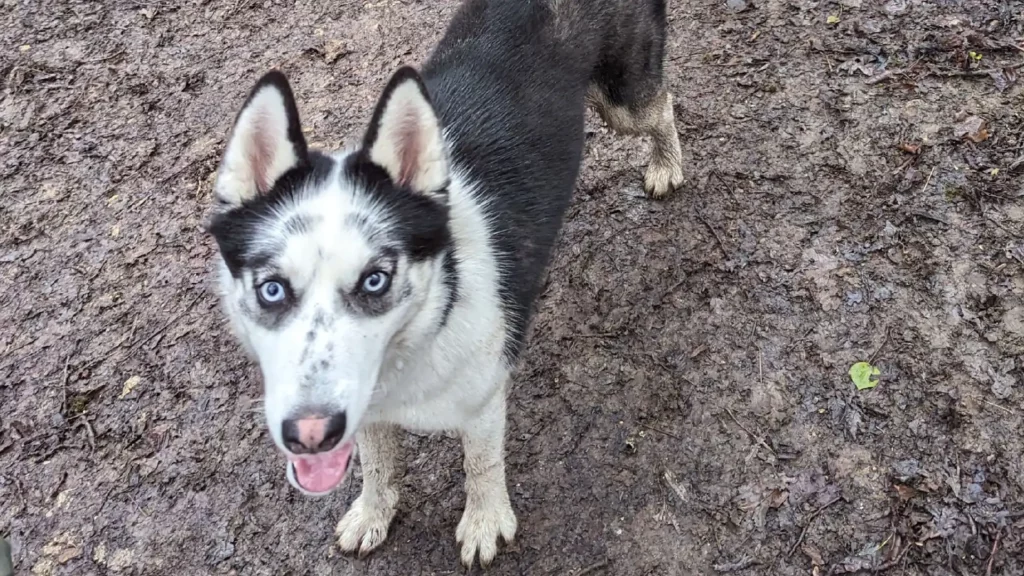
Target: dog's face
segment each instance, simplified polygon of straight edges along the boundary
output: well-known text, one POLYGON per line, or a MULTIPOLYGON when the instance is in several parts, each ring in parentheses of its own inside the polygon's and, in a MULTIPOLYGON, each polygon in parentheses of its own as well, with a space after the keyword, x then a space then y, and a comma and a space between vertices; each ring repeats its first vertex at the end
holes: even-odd
POLYGON ((237 118, 214 188, 220 205, 209 226, 222 254, 221 287, 225 308, 237 336, 260 364, 265 386, 265 414, 272 437, 288 458, 288 477, 294 486, 310 494, 327 493, 343 481, 354 450, 354 436, 372 403, 382 369, 389 362, 398 363, 403 347, 429 335, 450 303, 445 284, 446 262, 451 254, 447 207, 448 164, 439 124, 419 76, 411 69, 400 70, 385 89, 359 150, 328 156, 307 150, 292 93, 283 74, 271 72, 258 82, 237 118))

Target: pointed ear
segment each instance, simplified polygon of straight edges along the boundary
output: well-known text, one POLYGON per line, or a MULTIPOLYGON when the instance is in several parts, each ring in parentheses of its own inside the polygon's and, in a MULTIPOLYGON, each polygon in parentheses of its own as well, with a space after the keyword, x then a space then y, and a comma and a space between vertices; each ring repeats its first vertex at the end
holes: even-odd
POLYGON ((284 73, 274 70, 263 76, 253 89, 237 118, 217 176, 215 193, 219 201, 227 206, 234 207, 269 191, 280 177, 291 169, 308 162, 307 145, 302 134, 298 113, 293 94, 284 73))
POLYGON ((423 82, 416 70, 410 67, 403 67, 397 71, 389 82, 379 100, 363 142, 363 153, 374 164, 382 168, 394 183, 421 193, 439 192, 446 188, 449 178, 448 160, 442 136, 442 129, 423 82))

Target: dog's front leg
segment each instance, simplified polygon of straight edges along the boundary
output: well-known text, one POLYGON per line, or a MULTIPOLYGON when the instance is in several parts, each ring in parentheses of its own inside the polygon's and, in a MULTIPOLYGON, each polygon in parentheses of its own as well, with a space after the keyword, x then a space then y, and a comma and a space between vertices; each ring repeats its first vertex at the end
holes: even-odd
POLYGON ((461 546, 461 561, 470 568, 478 552, 480 564, 487 567, 497 554, 497 540, 500 535, 506 542, 512 542, 517 528, 517 521, 511 506, 506 484, 503 447, 506 412, 505 392, 503 386, 478 417, 468 423, 462 431, 466 480, 466 508, 457 529, 456 537, 461 546))
POLYGON ((361 431, 357 437, 363 476, 362 494, 357 498, 338 524, 336 531, 339 548, 344 552, 359 552, 360 558, 381 545, 386 539, 388 528, 396 512, 403 469, 401 459, 398 427, 386 424, 371 424, 361 431))

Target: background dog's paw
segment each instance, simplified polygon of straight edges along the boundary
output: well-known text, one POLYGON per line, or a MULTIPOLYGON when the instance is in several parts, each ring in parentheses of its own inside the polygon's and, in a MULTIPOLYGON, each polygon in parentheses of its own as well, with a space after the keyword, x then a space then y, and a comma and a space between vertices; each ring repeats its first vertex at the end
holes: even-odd
POLYGON ((376 499, 372 504, 367 504, 367 500, 361 495, 352 505, 339 522, 335 532, 338 539, 338 545, 342 552, 349 553, 358 552, 359 557, 363 557, 382 544, 386 539, 389 526, 396 512, 395 507, 385 505, 376 499))
POLYGON ((652 198, 657 199, 661 199, 682 185, 683 181, 683 174, 682 167, 674 164, 668 161, 662 161, 652 160, 646 172, 644 180, 644 188, 646 193, 652 198))
POLYGON ((482 567, 488 566, 497 554, 497 540, 500 535, 508 544, 513 541, 517 527, 517 520, 506 497, 503 502, 497 505, 487 505, 467 506, 457 528, 456 539, 461 545, 461 562, 469 568, 477 556, 482 567))

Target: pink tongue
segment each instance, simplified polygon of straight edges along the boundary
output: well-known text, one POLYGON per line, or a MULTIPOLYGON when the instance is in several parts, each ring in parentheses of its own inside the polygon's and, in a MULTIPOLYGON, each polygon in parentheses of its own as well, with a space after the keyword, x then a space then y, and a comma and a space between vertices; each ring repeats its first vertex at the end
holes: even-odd
POLYGON ((329 491, 336 487, 344 478, 347 465, 354 445, 348 443, 330 452, 306 456, 298 457, 292 460, 294 467, 296 479, 300 486, 310 492, 320 493, 329 491))

